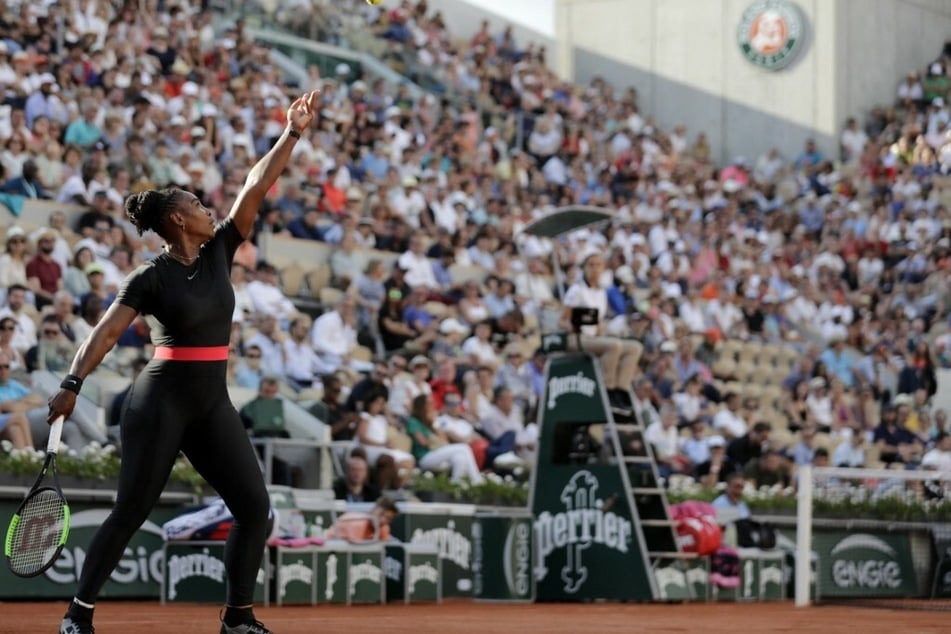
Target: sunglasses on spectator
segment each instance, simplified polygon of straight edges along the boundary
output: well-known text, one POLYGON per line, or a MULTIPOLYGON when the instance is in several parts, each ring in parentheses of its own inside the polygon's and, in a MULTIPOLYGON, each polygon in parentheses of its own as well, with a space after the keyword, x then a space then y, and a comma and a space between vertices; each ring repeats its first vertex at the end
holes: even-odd
POLYGON ((0 364, 0 370, 7 370, 11 369, 11 365, 9 364, 0 364))
POLYGON ((258 354, 248 354, 244 356, 248 359, 260 359, 262 355, 258 354))
POLYGON ((43 333, 45 335, 49 335, 54 336, 60 334, 61 331, 57 329, 47 329, 49 330, 44 330, 43 333))
POLYGON ((15 330, 15 326, 11 325, 6 325, 8 326, 4 326, 0 327, 0 331, 13 331, 15 330))

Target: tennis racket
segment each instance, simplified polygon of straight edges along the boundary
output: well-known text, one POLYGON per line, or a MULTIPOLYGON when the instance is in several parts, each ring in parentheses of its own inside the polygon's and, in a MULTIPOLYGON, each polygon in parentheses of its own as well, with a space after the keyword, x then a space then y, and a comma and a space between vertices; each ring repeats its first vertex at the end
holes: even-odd
POLYGON ((6 534, 5 545, 5 554, 10 570, 19 577, 34 577, 40 575, 56 561, 66 542, 69 533, 70 511, 60 486, 56 469, 56 455, 59 447, 64 418, 60 415, 51 426, 45 459, 41 472, 24 500, 12 518, 6 534), (48 472, 52 473, 52 486, 43 484, 48 472))

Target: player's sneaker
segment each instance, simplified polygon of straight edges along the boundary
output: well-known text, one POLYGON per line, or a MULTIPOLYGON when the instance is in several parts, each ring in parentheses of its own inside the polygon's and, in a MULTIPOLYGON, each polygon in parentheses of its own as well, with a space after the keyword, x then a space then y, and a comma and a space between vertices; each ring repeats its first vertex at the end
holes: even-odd
POLYGON ((222 622, 220 632, 220 634, 274 634, 264 626, 261 622, 256 621, 251 624, 244 624, 236 626, 229 626, 222 622))
POLYGON ((59 630, 59 634, 95 634, 94 628, 91 624, 78 622, 67 616, 63 619, 59 630))

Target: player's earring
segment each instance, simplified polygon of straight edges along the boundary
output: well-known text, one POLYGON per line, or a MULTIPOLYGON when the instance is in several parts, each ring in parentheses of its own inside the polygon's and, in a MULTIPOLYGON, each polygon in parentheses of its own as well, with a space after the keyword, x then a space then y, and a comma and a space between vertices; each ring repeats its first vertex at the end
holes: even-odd
POLYGON ((185 229, 185 225, 184 221, 181 221, 180 224, 181 229, 184 231, 185 229))

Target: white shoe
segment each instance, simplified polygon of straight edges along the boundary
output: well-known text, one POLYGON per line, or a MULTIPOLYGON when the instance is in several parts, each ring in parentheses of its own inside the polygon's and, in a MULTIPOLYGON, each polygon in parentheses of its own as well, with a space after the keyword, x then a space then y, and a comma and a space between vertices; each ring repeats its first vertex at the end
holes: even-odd
POLYGON ((512 451, 510 451, 497 456, 493 462, 493 466, 507 469, 524 466, 525 461, 512 451))

